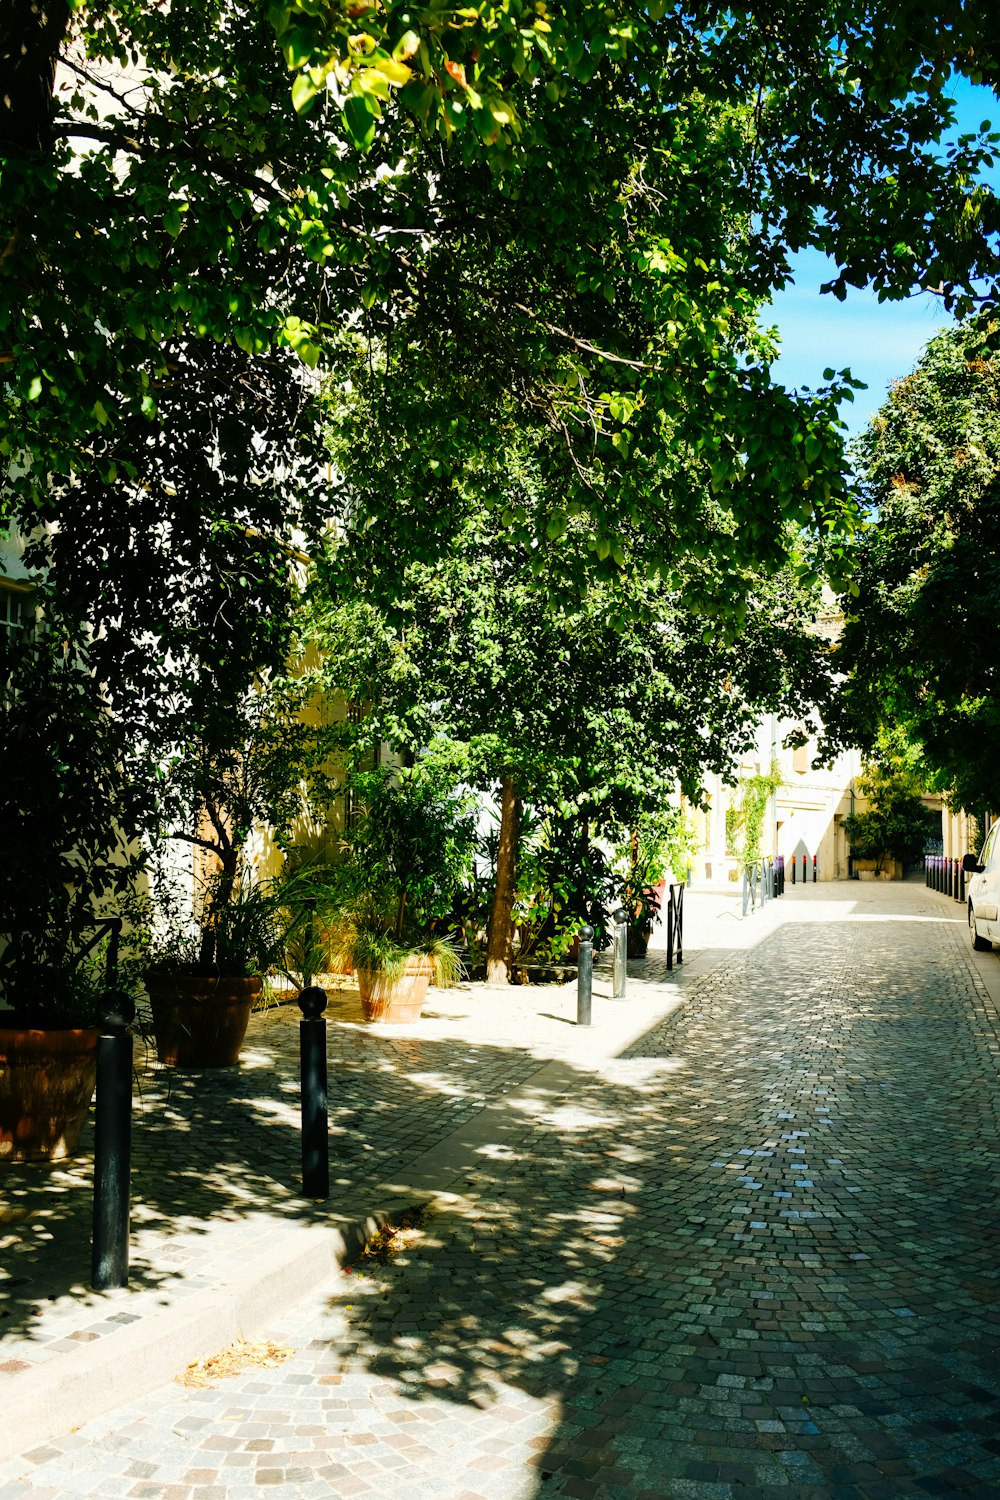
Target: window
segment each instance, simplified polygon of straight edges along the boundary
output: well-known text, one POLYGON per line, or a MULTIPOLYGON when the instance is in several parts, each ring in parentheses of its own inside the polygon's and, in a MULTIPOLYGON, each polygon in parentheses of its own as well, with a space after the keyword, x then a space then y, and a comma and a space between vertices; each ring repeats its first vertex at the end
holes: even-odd
POLYGON ((0 586, 0 652, 6 647, 13 644, 23 627, 28 624, 30 616, 27 606, 27 595, 23 592, 0 586))

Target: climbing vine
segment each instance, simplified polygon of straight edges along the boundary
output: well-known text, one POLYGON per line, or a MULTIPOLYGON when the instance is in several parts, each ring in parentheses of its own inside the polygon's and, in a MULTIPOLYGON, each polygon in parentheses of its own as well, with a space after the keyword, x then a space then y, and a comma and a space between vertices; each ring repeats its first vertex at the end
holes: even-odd
POLYGON ((783 784, 778 761, 773 759, 769 772, 741 778, 737 784, 737 795, 726 811, 726 836, 727 848, 732 850, 738 859, 741 868, 745 868, 761 858, 762 850, 763 824, 769 800, 783 784))

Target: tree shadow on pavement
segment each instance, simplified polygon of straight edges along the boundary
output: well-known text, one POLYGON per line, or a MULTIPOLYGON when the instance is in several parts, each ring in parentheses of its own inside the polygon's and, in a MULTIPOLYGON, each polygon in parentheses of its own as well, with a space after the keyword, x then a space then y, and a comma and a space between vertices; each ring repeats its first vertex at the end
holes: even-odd
POLYGON ((998 1277, 989 1245, 1000 1224, 996 1175, 997 1120, 989 1085, 996 1035, 981 1026, 982 998, 932 922, 829 922, 807 936, 790 926, 727 962, 696 986, 685 1009, 597 1074, 579 1072, 569 1093, 536 1113, 500 1161, 488 1157, 459 1184, 462 1196, 429 1215, 420 1240, 337 1296, 350 1330, 338 1352, 343 1370, 372 1372, 414 1404, 496 1409, 505 1426, 465 1456, 455 1493, 511 1494, 515 1469, 536 1479, 515 1492, 614 1498, 759 1495, 892 1496, 902 1485, 942 1493, 983 1492, 1000 1479, 998 1277), (548 1413, 541 1436, 523 1400, 548 1413))
MULTIPOLYGON (((90 1289, 94 1133, 90 1122, 79 1157, 53 1166, 7 1164, 0 1172, 0 1376, 17 1372, 40 1351, 44 1356, 114 1332, 132 1317, 143 1293, 158 1293, 157 1305, 221 1279, 258 1250, 260 1237, 291 1223, 325 1221, 327 1210, 301 1198, 298 1008, 284 1007, 254 1017, 240 1067, 196 1072, 158 1068, 137 1043, 132 1136, 130 1294, 111 1303, 90 1289)), ((485 1103, 539 1068, 538 1059, 523 1051, 395 1037, 345 1028, 336 1036, 337 1006, 331 1012, 330 1110, 331 1208, 363 1200, 374 1184, 400 1177, 408 1161, 479 1113, 485 1103)))

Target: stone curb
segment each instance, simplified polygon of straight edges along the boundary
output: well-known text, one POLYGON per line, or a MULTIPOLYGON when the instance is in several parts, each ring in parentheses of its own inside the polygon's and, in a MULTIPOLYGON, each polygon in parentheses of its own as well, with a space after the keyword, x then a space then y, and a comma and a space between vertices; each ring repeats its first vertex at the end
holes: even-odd
MULTIPOLYGON (((12 1457, 171 1380, 190 1363, 211 1354, 275 1320, 323 1280, 335 1274, 387 1220, 389 1210, 327 1226, 302 1224, 233 1274, 229 1281, 194 1294, 179 1306, 166 1307, 123 1328, 113 1338, 91 1345, 24 1373, 5 1385, 0 1418, 0 1460, 12 1457)), ((107 1292, 107 1298, 129 1295, 107 1292)))
MULTIPOLYGON (((416 1158, 404 1170, 405 1182, 373 1185, 367 1198, 383 1207, 350 1209, 328 1214, 328 1223, 300 1224, 225 1280, 123 1327, 119 1333, 27 1371, 4 1384, 0 1421, 0 1461, 22 1454, 174 1379, 187 1366, 265 1328, 349 1264, 373 1234, 403 1211, 430 1203, 455 1201, 454 1184, 483 1151, 504 1151, 506 1138, 521 1133, 533 1114, 571 1091, 578 1071, 598 1068, 681 1007, 692 984, 732 957, 732 948, 702 948, 674 970, 638 1016, 627 1002, 613 1002, 595 992, 595 1008, 601 1005, 596 1025, 582 1037, 573 1057, 539 1062, 539 1068, 502 1099, 486 1105, 474 1118, 416 1158)), ((758 916, 740 948, 753 947, 773 931, 779 916, 776 903, 758 916)), ((128 1293, 105 1292, 104 1298, 128 1297, 128 1293)))

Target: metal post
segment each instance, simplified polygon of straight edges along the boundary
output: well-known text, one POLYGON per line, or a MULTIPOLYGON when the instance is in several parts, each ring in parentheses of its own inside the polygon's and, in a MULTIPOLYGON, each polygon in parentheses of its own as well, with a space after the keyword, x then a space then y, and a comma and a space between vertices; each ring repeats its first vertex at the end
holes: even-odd
POLYGON ((125 994, 112 991, 106 997, 107 1009, 97 1048, 93 1221, 91 1286, 96 1290, 126 1287, 128 1282, 129 1254, 131 1126, 133 1048, 128 1024, 135 1016, 134 1002, 125 994))
POLYGON ((817 883, 817 856, 815 853, 812 857, 812 869, 813 883, 817 883))
POLYGON ((326 1199, 329 1194, 329 1150, 326 1025, 323 1015, 327 1005, 327 996, 322 988, 314 986, 303 990, 297 1000, 304 1017, 300 1024, 302 1170, 303 1190, 306 1196, 316 1199, 326 1199))
POLYGON ((621 906, 611 914, 614 925, 613 956, 613 987, 612 1000, 626 999, 628 912, 621 906))
POLYGON ((578 972, 577 1007, 577 1025, 590 1026, 592 1022, 593 939, 594 935, 594 928, 586 924, 581 930, 579 937, 578 972))

